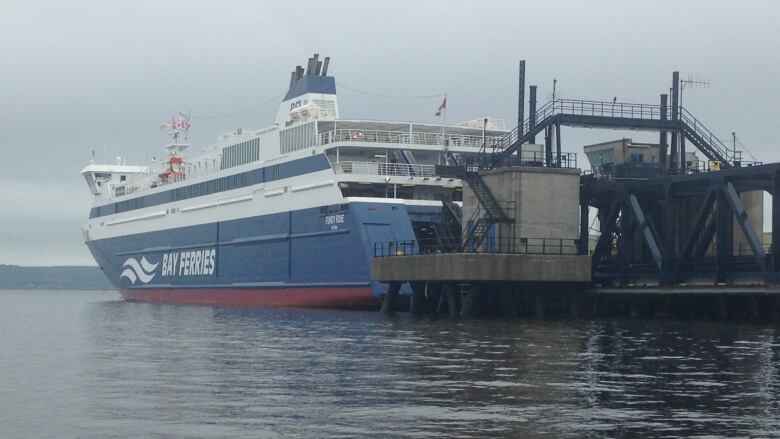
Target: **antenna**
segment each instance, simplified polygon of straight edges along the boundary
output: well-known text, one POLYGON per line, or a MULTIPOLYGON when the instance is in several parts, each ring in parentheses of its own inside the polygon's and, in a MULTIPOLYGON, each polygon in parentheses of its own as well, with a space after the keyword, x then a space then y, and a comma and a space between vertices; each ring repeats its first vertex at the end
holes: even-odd
POLYGON ((711 85, 708 79, 696 77, 689 75, 687 79, 682 79, 679 81, 680 87, 679 102, 678 106, 682 107, 682 93, 686 86, 690 86, 690 88, 707 88, 711 85))
POLYGON ((559 94, 557 92, 557 79, 554 78, 552 81, 552 93, 546 93, 545 96, 548 100, 554 101, 559 98, 560 98, 559 94))
POLYGON ((757 157, 742 143, 739 137, 737 137, 735 131, 732 135, 733 141, 735 145, 734 147, 736 148, 736 144, 740 146, 741 150, 746 152, 751 156, 752 160, 758 163, 759 163, 759 161, 757 157))

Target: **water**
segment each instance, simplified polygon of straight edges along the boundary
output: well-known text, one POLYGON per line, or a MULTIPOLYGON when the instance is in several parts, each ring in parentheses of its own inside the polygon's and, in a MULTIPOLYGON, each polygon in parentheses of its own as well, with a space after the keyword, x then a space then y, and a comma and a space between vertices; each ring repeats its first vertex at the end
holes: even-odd
POLYGON ((768 437, 780 435, 780 378, 778 372, 779 339, 777 326, 666 320, 450 321, 384 317, 377 313, 274 309, 245 310, 124 303, 111 293, 0 292, 0 438, 204 437, 616 437, 743 436, 768 437))

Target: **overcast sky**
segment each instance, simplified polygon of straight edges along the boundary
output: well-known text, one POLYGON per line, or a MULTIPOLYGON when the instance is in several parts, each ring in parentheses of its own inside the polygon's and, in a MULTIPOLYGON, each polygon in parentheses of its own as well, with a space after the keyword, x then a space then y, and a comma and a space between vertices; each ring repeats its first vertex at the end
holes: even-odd
MULTIPOLYGON (((336 77, 342 117, 434 122, 439 99, 384 99, 357 93, 345 87, 379 94, 412 96, 448 93, 448 121, 454 122, 486 115, 505 119, 510 127, 516 119, 517 61, 527 59, 527 84, 538 84, 541 102, 550 97, 553 77, 558 81, 558 95, 569 98, 657 103, 659 93, 669 91, 672 70, 710 80, 710 88, 684 90, 684 105, 725 140, 735 130, 742 142, 762 161, 779 161, 774 118, 780 98, 777 81, 780 73, 780 2, 650 1, 508 2, 474 1, 283 1, 279 2, 183 1, 92 1, 45 2, 0 0, 0 262, 25 265, 94 264, 82 241, 80 226, 88 214, 92 198, 79 172, 95 149, 98 160, 123 155, 129 163, 143 163, 160 152, 167 139, 158 126, 179 111, 192 111, 191 141, 196 145, 212 142, 219 134, 238 127, 259 128, 271 125, 278 107, 277 102, 231 117, 212 117, 248 109, 286 92, 290 71, 316 52, 332 58, 329 73, 336 77)), ((657 140, 657 135, 564 128, 562 137, 565 151, 580 152, 583 145, 632 135, 635 140, 657 140)))

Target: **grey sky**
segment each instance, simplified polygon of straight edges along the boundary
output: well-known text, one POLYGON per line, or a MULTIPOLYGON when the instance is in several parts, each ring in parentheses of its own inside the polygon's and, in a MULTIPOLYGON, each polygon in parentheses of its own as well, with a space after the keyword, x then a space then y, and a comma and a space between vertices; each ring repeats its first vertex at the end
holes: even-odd
MULTIPOLYGON (((517 60, 527 59, 527 84, 539 84, 542 102, 549 96, 553 77, 558 79, 558 93, 563 97, 655 103, 669 87, 673 70, 710 79, 711 88, 684 90, 684 105, 724 139, 732 130, 761 161, 780 161, 772 120, 780 95, 777 79, 780 73, 780 4, 771 1, 735 2, 628 2, 366 1, 200 2, 196 1, 134 2, 95 1, 45 2, 0 0, 0 183, 0 262, 28 265, 94 264, 81 239, 80 226, 88 212, 92 198, 79 174, 94 149, 98 159, 124 155, 129 162, 143 162, 160 152, 167 139, 157 128, 175 112, 190 110, 194 116, 191 139, 196 146, 212 141, 219 134, 237 127, 258 128, 270 125, 278 106, 277 102, 231 118, 196 118, 236 112, 285 93, 290 71, 316 52, 332 58, 330 71, 339 84, 375 93, 394 95, 448 94, 447 120, 454 122, 485 115, 504 118, 511 127, 516 117, 517 60)), ((342 117, 432 121, 439 99, 397 100, 375 98, 338 87, 342 117)), ((636 139, 655 140, 656 135, 565 129, 562 137, 567 151, 581 152, 581 145, 628 135, 636 139)))

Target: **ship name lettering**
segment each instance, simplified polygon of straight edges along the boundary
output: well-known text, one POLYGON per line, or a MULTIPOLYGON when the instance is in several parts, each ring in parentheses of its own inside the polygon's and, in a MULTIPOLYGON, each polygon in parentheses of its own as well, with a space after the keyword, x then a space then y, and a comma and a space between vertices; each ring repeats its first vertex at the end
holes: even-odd
POLYGON ((343 224, 345 219, 345 215, 343 214, 338 214, 336 215, 330 215, 325 217, 325 225, 343 224))
POLYGON ((184 276, 213 275, 216 267, 216 249, 205 249, 199 250, 166 253, 163 255, 162 268, 162 276, 184 276))

